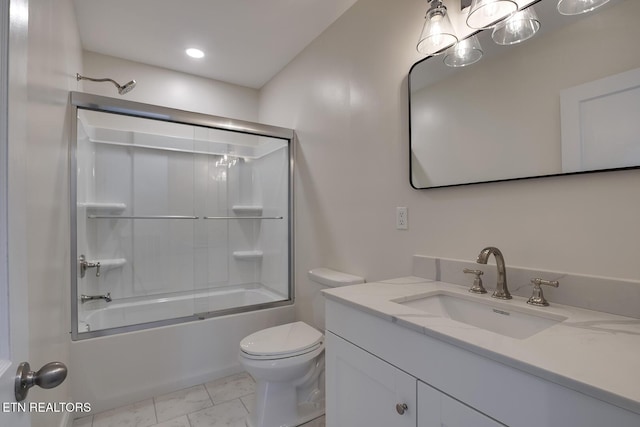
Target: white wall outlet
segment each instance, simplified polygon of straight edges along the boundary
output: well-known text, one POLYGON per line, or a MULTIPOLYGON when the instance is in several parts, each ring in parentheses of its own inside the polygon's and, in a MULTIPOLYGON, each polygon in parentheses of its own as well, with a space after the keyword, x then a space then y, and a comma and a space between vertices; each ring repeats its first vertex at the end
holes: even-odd
POLYGON ((408 229, 408 208, 406 207, 397 207, 396 210, 396 229, 400 230, 404 230, 408 229))

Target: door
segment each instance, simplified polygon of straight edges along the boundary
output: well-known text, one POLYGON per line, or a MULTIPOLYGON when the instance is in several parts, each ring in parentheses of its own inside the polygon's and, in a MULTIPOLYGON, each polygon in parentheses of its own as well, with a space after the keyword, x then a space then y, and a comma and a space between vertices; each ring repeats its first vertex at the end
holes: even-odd
MULTIPOLYGON (((14 391, 14 380, 19 362, 28 360, 28 333, 26 258, 25 238, 26 234, 26 203, 22 186, 24 171, 16 161, 20 156, 21 148, 17 141, 25 141, 26 125, 25 101, 12 104, 11 113, 9 109, 9 91, 15 83, 9 79, 9 46, 16 44, 24 46, 27 32, 27 0, 0 0, 0 15, 2 32, 0 36, 0 406, 0 426, 27 427, 31 426, 29 412, 22 412, 16 407, 14 391), (15 142, 9 147, 9 141, 15 142), (13 190, 9 191, 10 182, 13 190), (10 30, 12 35, 10 43, 10 30)), ((19 70, 25 63, 24 58, 15 58, 11 57, 12 75, 21 81, 20 88, 26 87, 24 74, 19 70)), ((11 91, 12 98, 25 99, 24 89, 18 89, 21 94, 11 91)), ((25 49, 17 49, 18 53, 25 49)))
POLYGON ((562 170, 564 172, 570 172, 630 167, 640 164, 640 153, 638 149, 638 135, 640 131, 640 123, 637 119, 640 109, 640 68, 638 68, 562 90, 561 95, 562 170))
POLYGON ((416 379, 393 366, 339 337, 327 331, 326 336, 326 383, 327 389, 326 412, 327 427, 416 427, 416 379))

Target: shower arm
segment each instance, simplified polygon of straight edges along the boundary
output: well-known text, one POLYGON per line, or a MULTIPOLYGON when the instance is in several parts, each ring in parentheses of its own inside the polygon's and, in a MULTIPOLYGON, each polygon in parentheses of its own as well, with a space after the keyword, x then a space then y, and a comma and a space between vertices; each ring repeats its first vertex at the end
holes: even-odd
POLYGON ((121 85, 114 80, 110 78, 94 78, 83 76, 76 72, 76 80, 78 81, 83 80, 87 80, 95 82, 110 82, 114 84, 117 88, 120 95, 123 95, 129 92, 134 88, 136 84, 135 79, 123 85, 121 85))
POLYGON ((119 88, 122 86, 115 81, 115 80, 108 78, 99 78, 99 79, 87 77, 83 76, 78 73, 77 72, 76 77, 77 81, 84 80, 89 80, 95 82, 111 82, 119 88))

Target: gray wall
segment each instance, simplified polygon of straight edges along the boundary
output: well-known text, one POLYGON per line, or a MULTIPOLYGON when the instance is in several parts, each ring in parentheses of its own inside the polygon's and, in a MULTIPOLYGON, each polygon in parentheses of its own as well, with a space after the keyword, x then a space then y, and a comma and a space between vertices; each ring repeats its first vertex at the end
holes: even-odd
POLYGON ((509 265, 633 279, 638 277, 637 265, 640 254, 640 196, 640 170, 417 191, 410 188, 407 95, 407 74, 412 64, 421 58, 415 49, 427 4, 421 0, 390 2, 386 0, 360 0, 261 90, 260 121, 295 128, 299 137, 298 166, 296 177, 296 250, 297 314, 303 320, 312 321, 310 296, 313 288, 306 275, 307 269, 324 266, 364 276, 369 281, 410 274, 411 254, 422 254, 448 258, 473 260, 485 245, 496 245, 502 250, 509 265), (409 207, 409 231, 395 230, 395 209, 398 205, 409 207))

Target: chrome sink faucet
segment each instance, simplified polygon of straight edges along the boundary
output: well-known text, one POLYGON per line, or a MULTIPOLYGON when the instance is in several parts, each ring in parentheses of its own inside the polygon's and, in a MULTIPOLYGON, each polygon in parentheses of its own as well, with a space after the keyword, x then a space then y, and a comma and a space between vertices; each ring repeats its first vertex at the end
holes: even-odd
POLYGON ((496 289, 492 295, 492 297, 500 299, 513 299, 507 287, 506 269, 503 255, 499 249, 495 247, 487 247, 482 249, 477 258, 476 262, 480 264, 487 264, 489 255, 493 254, 496 260, 497 270, 498 273, 496 289))

